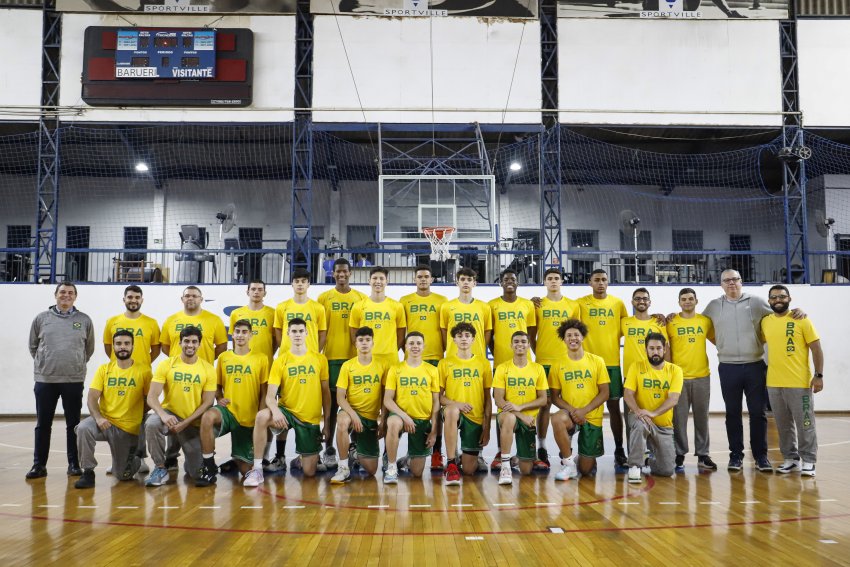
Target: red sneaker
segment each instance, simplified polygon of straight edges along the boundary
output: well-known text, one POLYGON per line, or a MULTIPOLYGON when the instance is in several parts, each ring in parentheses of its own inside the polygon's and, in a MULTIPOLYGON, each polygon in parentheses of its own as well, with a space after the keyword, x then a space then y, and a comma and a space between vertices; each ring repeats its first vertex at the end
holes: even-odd
POLYGON ((500 472, 501 468, 501 452, 497 452, 497 453, 491 462, 490 467, 491 472, 500 472))
POLYGON ((461 484, 461 474, 458 467, 454 462, 450 462, 446 469, 444 485, 449 486, 456 486, 461 484))
POLYGON ((443 455, 439 452, 433 452, 431 458, 431 463, 430 467, 432 471, 439 470, 443 470, 444 466, 443 455))

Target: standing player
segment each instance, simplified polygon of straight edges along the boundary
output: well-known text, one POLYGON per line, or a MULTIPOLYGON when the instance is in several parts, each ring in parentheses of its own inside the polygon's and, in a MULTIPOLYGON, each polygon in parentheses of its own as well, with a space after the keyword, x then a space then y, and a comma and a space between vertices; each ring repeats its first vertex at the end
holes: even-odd
POLYGON ((241 473, 245 475, 253 463, 254 453, 252 444, 254 421, 264 399, 268 380, 268 359, 264 353, 254 351, 250 346, 255 339, 251 322, 245 318, 235 322, 231 330, 233 341, 233 350, 224 352, 217 360, 217 376, 216 405, 203 414, 200 431, 203 462, 203 470, 195 484, 199 486, 207 486, 216 482, 217 467, 214 460, 215 448, 215 438, 231 434, 231 457, 237 463, 241 473))
POLYGON ((761 327, 768 349, 767 389, 779 436, 780 448, 785 462, 776 471, 786 474, 798 469, 802 475, 814 477, 816 473, 817 443, 813 394, 823 390, 823 372, 824 356, 818 335, 810 319, 796 320, 789 316, 790 293, 787 287, 780 285, 770 287, 768 301, 774 313, 761 320, 761 327), (815 373, 810 378, 809 352, 811 350, 815 373))
POLYGON ((562 410, 552 416, 554 435, 559 448, 562 468, 555 476, 556 480, 565 480, 577 478, 579 469, 583 475, 590 474, 596 466, 596 460, 605 453, 602 433, 603 403, 608 399, 610 382, 605 362, 601 357, 584 351, 583 343, 588 331, 585 324, 576 319, 568 319, 560 325, 557 333, 568 349, 567 356, 552 365, 548 378, 554 405, 562 410), (578 432, 578 464, 572 454, 571 441, 578 432))
POLYGON ((100 366, 90 386, 87 401, 90 416, 80 422, 76 429, 78 449, 83 473, 74 486, 79 489, 95 487, 94 467, 98 464, 93 452, 97 441, 107 441, 112 455, 113 470, 120 472, 120 480, 132 480, 141 465, 140 459, 134 459, 130 467, 126 466, 136 448, 144 411, 144 399, 149 389, 152 376, 150 365, 133 359, 134 341, 134 332, 128 329, 122 329, 115 332, 110 340, 115 360, 100 366))
POLYGON ((666 340, 662 334, 650 332, 645 341, 648 361, 635 363, 629 369, 624 387, 625 400, 634 416, 632 430, 629 437, 629 465, 628 482, 633 483, 641 483, 641 472, 648 439, 651 450, 648 462, 652 474, 658 476, 673 476, 675 469, 675 448, 673 438, 673 411, 682 389, 683 377, 681 368, 671 363, 665 361, 666 340))
POLYGON ((632 364, 647 360, 645 344, 645 338, 651 333, 660 333, 667 339, 666 325, 660 323, 648 313, 651 302, 649 291, 645 288, 638 288, 632 294, 632 304, 635 315, 621 319, 621 332, 623 336, 623 367, 627 373, 632 364))
POLYGON ((499 432, 501 469, 499 481, 499 485, 507 485, 512 483, 510 450, 515 436, 520 474, 530 474, 535 456, 535 429, 537 413, 547 402, 548 382, 542 366, 528 359, 530 344, 528 334, 523 331, 516 331, 511 338, 513 358, 497 367, 493 382, 493 390, 496 405, 499 409, 497 423, 499 432))
MULTIPOLYGON (((416 292, 405 296, 399 300, 405 310, 408 332, 416 331, 422 333, 425 339, 425 350, 422 360, 436 367, 444 355, 445 347, 443 342, 440 324, 440 307, 447 301, 446 297, 432 292, 430 286, 434 282, 430 266, 421 265, 416 268, 415 275, 416 292)), ((431 470, 440 470, 444 469, 442 451, 442 422, 438 420, 437 425, 436 439, 431 456, 431 470)))
POLYGON ((621 321, 628 316, 624 303, 618 298, 607 294, 608 284, 608 276, 606 270, 596 269, 591 272, 589 283, 594 292, 579 299, 581 321, 588 327, 588 335, 584 342, 584 349, 603 358, 606 364, 610 380, 610 393, 607 405, 612 433, 615 441, 615 471, 620 474, 627 472, 628 468, 623 442, 624 437, 623 416, 620 407, 620 400, 623 395, 623 382, 620 364, 620 351, 621 321))
POLYGON ((383 427, 381 418, 383 395, 383 386, 386 376, 386 365, 381 361, 373 358, 372 354, 374 331, 369 327, 362 327, 356 331, 355 344, 358 356, 344 363, 340 371, 336 391, 338 399, 339 413, 336 429, 337 442, 341 455, 337 472, 331 480, 331 484, 342 484, 349 481, 351 477, 348 454, 350 445, 349 435, 353 432, 357 435, 357 455, 360 465, 370 475, 374 475, 377 470, 380 452, 379 443, 383 427))
POLYGON ((160 343, 160 329, 156 320, 141 313, 140 309, 143 303, 142 289, 135 285, 125 287, 123 299, 125 307, 125 312, 108 319, 104 328, 103 341, 106 354, 113 361, 117 360, 113 352, 112 338, 118 330, 129 330, 134 335, 134 344, 132 358, 141 363, 149 365, 159 356, 161 350, 160 343))
POLYGON ((388 460, 388 466, 383 480, 384 484, 395 484, 399 481, 396 461, 399 439, 402 433, 408 433, 408 455, 410 459, 410 472, 416 477, 421 477, 424 469, 425 459, 430 453, 436 437, 436 422, 439 418, 439 380, 436 368, 423 362, 424 338, 420 332, 410 332, 405 339, 406 360, 398 364, 389 370, 387 375, 384 396, 384 404, 388 412, 385 444, 388 460))
POLYGON ((200 289, 195 286, 189 286, 184 289, 181 299, 183 306, 183 310, 169 316, 163 324, 160 336, 162 353, 170 357, 180 356, 182 340, 180 336, 182 330, 191 326, 200 330, 203 338, 197 352, 197 357, 212 365, 217 357, 227 349, 227 332, 221 318, 212 313, 202 309, 203 297, 200 289))
MULTIPOLYGON (((351 342, 349 328, 349 316, 354 305, 366 298, 364 294, 350 287, 351 265, 346 258, 338 258, 333 262, 332 275, 335 282, 334 288, 324 292, 318 297, 318 301, 325 309, 327 320, 327 332, 324 353, 328 361, 331 404, 330 417, 330 431, 335 431, 338 412, 336 388, 339 375, 344 363, 358 354, 351 342)), ((327 435, 326 440, 326 447, 323 459, 326 466, 333 467, 336 463, 336 451, 333 446, 335 435, 327 435)), ((339 457, 349 458, 347 453, 339 457)))
POLYGON ((236 323, 241 320, 246 320, 251 323, 252 335, 249 346, 251 351, 266 356, 270 368, 279 343, 273 329, 275 314, 275 310, 263 303, 267 293, 266 286, 263 280, 255 279, 248 284, 246 294, 249 300, 248 304, 231 312, 229 327, 231 334, 236 323))
POLYGON ((460 465, 465 475, 473 475, 478 469, 478 457, 483 447, 489 443, 492 406, 490 392, 492 385, 492 374, 489 361, 476 356, 471 350, 475 339, 476 330, 470 323, 460 323, 451 328, 451 337, 457 347, 457 353, 440 361, 438 371, 441 392, 440 397, 445 425, 448 464, 445 475, 445 485, 461 485, 460 465), (462 456, 460 462, 457 456, 458 432, 460 432, 462 456))
POLYGON ((305 477, 313 477, 317 473, 323 435, 333 434, 328 428, 330 405, 327 360, 323 354, 309 350, 306 345, 309 338, 306 321, 294 317, 286 323, 289 349, 281 352, 271 368, 265 402, 266 407, 258 412, 254 426, 254 456, 253 467, 246 475, 242 485, 255 488, 264 481, 262 463, 263 454, 267 436, 267 429, 271 427, 273 433, 285 439, 290 429, 294 431, 297 456, 291 464, 293 469, 301 468, 305 477), (324 432, 319 428, 323 422, 324 432))
POLYGON ((148 450, 156 466, 145 482, 145 486, 160 486, 169 480, 165 451, 165 436, 176 436, 183 449, 185 460, 184 469, 197 483, 202 473, 202 458, 199 432, 200 418, 212 405, 215 399, 216 383, 215 367, 198 355, 203 339, 201 330, 197 327, 189 326, 180 331, 181 343, 181 353, 159 363, 146 400, 154 412, 145 422, 145 434, 148 450), (164 391, 164 398, 161 404, 159 398, 164 391))
POLYGON ((356 341, 356 333, 359 328, 365 326, 372 328, 374 332, 374 340, 373 357, 377 358, 385 363, 389 367, 399 363, 399 350, 403 344, 407 324, 403 306, 393 299, 386 297, 386 287, 388 283, 388 269, 381 267, 375 267, 370 270, 370 281, 371 295, 354 306, 349 319, 349 328, 350 340, 353 345, 356 341))
POLYGON ((447 341, 448 331, 456 325, 463 322, 470 323, 476 330, 475 340, 472 349, 473 354, 483 359, 487 357, 487 347, 490 343, 492 335, 492 314, 489 304, 483 301, 474 299, 472 293, 477 283, 477 273, 470 268, 462 268, 457 272, 456 281, 459 292, 458 298, 445 302, 440 309, 440 324, 443 342, 446 346, 446 356, 457 354, 457 345, 452 341, 447 341))
POLYGON ((717 471, 717 466, 709 456, 709 406, 710 390, 709 365, 706 350, 706 341, 714 342, 714 330, 711 320, 695 311, 698 302, 696 292, 690 288, 683 288, 679 293, 679 304, 681 312, 671 317, 667 325, 667 331, 670 348, 670 358, 673 363, 682 368, 684 381, 682 391, 677 404, 674 408, 674 437, 676 449, 676 472, 684 472, 684 460, 688 450, 687 426, 689 412, 693 411, 695 453, 698 458, 698 469, 717 471))

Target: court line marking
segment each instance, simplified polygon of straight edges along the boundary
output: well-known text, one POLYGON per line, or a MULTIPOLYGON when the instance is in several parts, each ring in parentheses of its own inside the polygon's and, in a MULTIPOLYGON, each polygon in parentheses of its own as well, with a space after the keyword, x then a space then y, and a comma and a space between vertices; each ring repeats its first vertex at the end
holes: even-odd
POLYGON ((179 509, 179 506, 159 506, 156 508, 161 509, 179 509))
POLYGON ((240 509, 261 509, 264 507, 262 506, 254 506, 244 505, 240 507, 242 508, 240 509))
POLYGON ((478 536, 466 536, 465 539, 469 541, 477 541, 484 540, 484 537, 478 536))
POLYGON ((499 502, 501 503, 494 503, 491 505, 498 507, 512 506, 516 506, 516 504, 514 503, 503 503, 499 502))
POLYGON ((409 504, 408 507, 411 508, 430 508, 431 506, 431 504, 409 504))
POLYGON ((199 506, 199 509, 219 509, 222 507, 220 506, 199 506))
POLYGON ((658 503, 661 505, 678 505, 681 503, 677 501, 663 501, 658 503))
POLYGON ((762 502, 758 501, 754 501, 750 500, 752 501, 741 501, 738 503, 743 504, 758 504, 762 502))
POLYGON ((823 539, 825 540, 819 540, 820 543, 829 544, 835 544, 839 543, 835 540, 827 539, 823 539))
POLYGON ((821 502, 835 502, 838 500, 836 499, 819 499, 816 501, 821 502))
MULTIPOLYGON (((237 528, 221 528, 173 524, 152 524, 136 522, 124 522, 67 518, 28 514, 16 514, 8 512, 0 512, 0 517, 58 522, 71 524, 161 529, 192 531, 198 532, 243 533, 266 535, 307 535, 330 536, 446 536, 453 537, 469 535, 479 536, 496 535, 552 534, 547 528, 531 530, 514 530, 475 532, 379 532, 370 531, 360 532, 343 531, 339 532, 321 531, 305 531, 237 528)), ((796 522, 829 520, 850 518, 850 513, 827 515, 807 516, 751 521, 742 521, 722 523, 681 524, 654 526, 610 527, 565 529, 563 533, 618 532, 636 532, 683 529, 758 526, 766 526, 796 522)))
POLYGON ((780 503, 799 503, 802 501, 798 499, 799 500, 779 500, 780 503))
POLYGON ((0 506, 1 507, 20 507, 23 505, 19 504, 9 503, 5 503, 1 505, 0 506))
POLYGON ((57 505, 43 504, 42 505, 38 505, 39 508, 58 508, 61 506, 57 505))
POLYGON ((554 502, 537 502, 536 501, 535 506, 554 506, 559 504, 555 502, 554 502))
POLYGON ((78 505, 77 508, 80 509, 95 509, 99 507, 96 505, 78 505))
POLYGON ((303 505, 286 505, 282 506, 282 509, 303 509, 306 507, 303 505))
POLYGON ((718 501, 702 501, 698 503, 702 505, 717 505, 722 504, 718 501))
POLYGON ((622 501, 618 503, 621 505, 632 505, 641 504, 638 502, 626 501, 622 501))
POLYGON ((561 534, 565 533, 563 528, 557 527, 550 527, 549 529, 550 533, 561 534))
POLYGON ((451 507, 470 507, 474 505, 470 503, 461 503, 459 504, 451 504, 451 507))
POLYGON ((116 509, 137 509, 140 507, 136 506, 117 506, 116 509))
POLYGON ((372 505, 368 505, 368 508, 373 509, 385 509, 389 508, 389 504, 374 504, 372 505))

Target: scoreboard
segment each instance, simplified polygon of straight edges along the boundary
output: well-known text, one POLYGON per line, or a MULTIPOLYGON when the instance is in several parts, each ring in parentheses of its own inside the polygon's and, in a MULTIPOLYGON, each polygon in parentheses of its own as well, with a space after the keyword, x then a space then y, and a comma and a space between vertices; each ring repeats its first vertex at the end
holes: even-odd
POLYGON ((120 29, 117 33, 117 41, 115 55, 115 79, 214 79, 216 63, 216 30, 144 30, 120 29))

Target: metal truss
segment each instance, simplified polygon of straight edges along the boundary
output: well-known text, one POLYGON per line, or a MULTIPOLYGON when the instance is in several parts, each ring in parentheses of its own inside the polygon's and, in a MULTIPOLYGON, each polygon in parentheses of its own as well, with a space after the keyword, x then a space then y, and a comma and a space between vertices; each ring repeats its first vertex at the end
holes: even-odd
POLYGON ((379 143, 379 172, 383 175, 491 175, 492 171, 481 128, 478 124, 465 126, 460 129, 452 128, 451 132, 432 130, 431 136, 411 135, 402 135, 403 127, 395 128, 379 125, 378 131, 379 143))
POLYGON ((56 282, 56 258, 58 219, 59 175, 59 120, 57 110, 59 103, 61 41, 62 34, 61 14, 55 10, 55 0, 45 0, 43 7, 41 112, 39 122, 39 137, 37 183, 37 215, 36 222, 34 276, 36 282, 56 282))
POLYGON ((557 19, 557 0, 539 0, 539 13, 541 29, 541 79, 543 119, 543 124, 547 129, 557 125, 558 117, 557 112, 559 100, 558 87, 558 42, 557 19))
POLYGON ((796 29, 797 23, 795 19, 780 22, 780 39, 782 78, 783 125, 782 132, 783 147, 780 151, 783 167, 783 183, 786 253, 786 283, 809 283, 808 243, 806 193, 806 172, 805 161, 811 153, 804 145, 804 133, 799 103, 797 41, 796 29))
POLYGON ((551 267, 561 267, 562 256, 561 215, 560 199, 561 193, 561 159, 560 126, 556 125, 540 135, 540 148, 539 152, 540 160, 539 169, 540 173, 541 211, 541 225, 543 249, 543 264, 545 270, 551 267))

